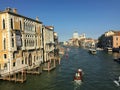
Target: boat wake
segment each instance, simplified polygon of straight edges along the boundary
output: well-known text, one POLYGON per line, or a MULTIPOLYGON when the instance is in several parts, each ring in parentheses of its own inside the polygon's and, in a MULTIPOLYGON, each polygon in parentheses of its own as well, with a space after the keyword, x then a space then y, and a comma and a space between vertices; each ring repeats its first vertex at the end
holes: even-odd
POLYGON ((81 86, 82 82, 80 82, 72 81, 72 82, 74 86, 74 90, 76 90, 81 86))
POLYGON ((112 81, 118 86, 120 86, 120 83, 116 80, 112 81))
POLYGON ((76 90, 82 83, 82 77, 83 73, 82 69, 78 69, 76 73, 75 74, 73 82, 74 84, 74 90, 76 90))
POLYGON ((120 86, 120 77, 119 75, 118 79, 114 80, 113 82, 118 86, 120 86))

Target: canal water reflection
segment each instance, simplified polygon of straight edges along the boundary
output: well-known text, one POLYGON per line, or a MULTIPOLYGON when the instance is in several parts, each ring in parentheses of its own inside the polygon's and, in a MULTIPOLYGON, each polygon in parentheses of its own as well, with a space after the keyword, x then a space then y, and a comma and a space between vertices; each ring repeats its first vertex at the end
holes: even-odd
POLYGON ((95 55, 88 53, 88 50, 80 48, 77 48, 71 47, 68 53, 68 57, 64 56, 63 57, 61 61, 61 65, 57 66, 58 67, 49 73, 48 72, 44 72, 40 75, 29 75, 27 76, 27 80, 25 83, 21 84, 12 82, 4 81, 0 81, 0 90, 120 90, 120 87, 116 86, 114 82, 113 84, 113 80, 117 78, 120 74, 120 64, 114 61, 113 59, 115 54, 109 54, 103 51, 97 51, 97 54, 95 55), (81 68, 83 71, 84 72, 83 81, 81 85, 79 85, 73 82, 73 77, 75 73, 78 68, 81 68))

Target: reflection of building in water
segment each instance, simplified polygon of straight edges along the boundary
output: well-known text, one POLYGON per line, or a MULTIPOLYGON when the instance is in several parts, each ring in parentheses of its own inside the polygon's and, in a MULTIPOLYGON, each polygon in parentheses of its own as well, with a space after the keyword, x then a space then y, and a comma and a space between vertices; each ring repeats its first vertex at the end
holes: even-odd
POLYGON ((120 53, 113 53, 113 55, 114 59, 120 58, 120 53))

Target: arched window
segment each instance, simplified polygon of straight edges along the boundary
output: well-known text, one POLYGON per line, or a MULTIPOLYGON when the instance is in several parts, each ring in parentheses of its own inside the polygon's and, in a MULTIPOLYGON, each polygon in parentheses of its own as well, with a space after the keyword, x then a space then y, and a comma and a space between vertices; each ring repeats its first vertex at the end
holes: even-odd
POLYGON ((24 40, 25 44, 25 48, 26 46, 26 40, 24 40))
POLYGON ((20 20, 20 30, 22 30, 22 24, 20 20))
POLYGON ((14 47, 14 38, 12 38, 12 47, 14 47))
POLYGON ((27 64, 27 57, 25 57, 25 64, 27 64))
POLYGON ((13 33, 11 33, 12 38, 13 37, 13 33))
POLYGON ((32 46, 34 46, 34 40, 32 40, 32 46))
POLYGON ((33 41, 33 47, 34 45, 34 39, 33 41))
POLYGON ((38 57, 37 55, 37 59, 38 61, 38 57))
POLYGON ((22 64, 24 64, 24 60, 22 60, 22 64))
POLYGON ((26 30, 28 30, 28 23, 26 23, 26 30))
POLYGON ((31 39, 31 47, 32 45, 33 47, 32 43, 33 44, 31 39))
POLYGON ((37 38, 36 40, 36 47, 37 45, 37 38))
POLYGON ((4 49, 6 49, 6 40, 5 37, 3 43, 4 41, 4 49))
POLYGON ((36 61, 36 57, 34 55, 34 63, 36 61))
POLYGON ((35 27, 35 33, 36 31, 36 25, 35 27))
POLYGON ((29 40, 29 46, 31 46, 31 40, 29 40))
POLYGON ((5 29, 5 20, 3 18, 3 29, 5 29))
POLYGON ((11 29, 13 29, 13 19, 11 19, 10 23, 11 21, 11 29))
POLYGON ((25 21, 24 23, 24 31, 25 29, 25 21))
POLYGON ((29 41, 27 39, 27 46, 29 46, 29 41))
POLYGON ((30 54, 28 58, 28 62, 29 66, 32 66, 32 55, 30 54))
POLYGON ((28 43, 30 44, 27 45, 31 46, 31 40, 30 39, 28 43))

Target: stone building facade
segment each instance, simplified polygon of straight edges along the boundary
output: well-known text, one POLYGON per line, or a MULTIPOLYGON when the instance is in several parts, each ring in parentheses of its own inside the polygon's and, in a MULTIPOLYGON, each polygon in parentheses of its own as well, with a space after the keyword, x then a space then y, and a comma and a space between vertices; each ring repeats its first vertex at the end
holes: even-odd
POLYGON ((44 26, 43 34, 44 40, 43 38, 44 44, 43 43, 44 47, 44 60, 45 62, 49 61, 53 56, 54 58, 54 27, 52 26, 44 26))
POLYGON ((42 29, 42 22, 37 19, 39 18, 36 18, 36 20, 23 16, 19 14, 18 14, 16 9, 6 8, 7 9, 1 12, 0 13, 0 71, 1 77, 3 74, 3 76, 9 72, 16 71, 20 70, 24 68, 31 69, 35 67, 39 67, 39 66, 43 61, 43 52, 42 29))
POLYGON ((116 48, 120 48, 120 31, 111 30, 106 32, 99 38, 99 46, 103 48, 109 47, 115 49, 116 48))

